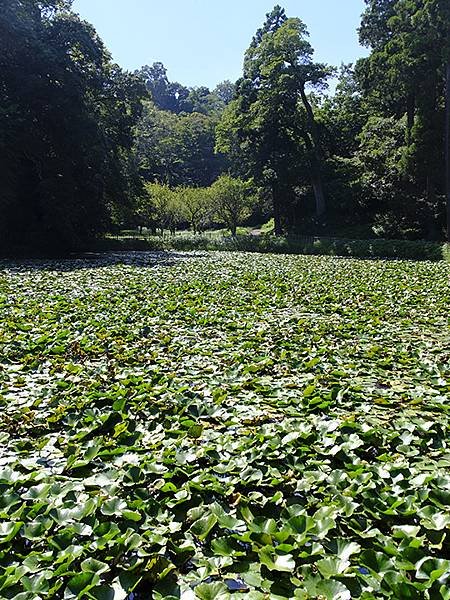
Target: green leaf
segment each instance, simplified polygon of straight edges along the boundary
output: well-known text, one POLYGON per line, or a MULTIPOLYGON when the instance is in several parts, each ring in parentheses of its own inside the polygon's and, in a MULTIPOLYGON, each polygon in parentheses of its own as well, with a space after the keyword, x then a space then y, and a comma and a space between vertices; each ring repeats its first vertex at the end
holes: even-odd
POLYGON ((327 600, 351 600, 352 597, 350 592, 347 587, 343 584, 339 582, 332 580, 326 580, 318 583, 316 589, 317 589, 317 593, 327 600))
POLYGON ((328 557, 315 562, 317 568, 323 577, 326 579, 337 576, 337 575, 341 575, 347 570, 351 563, 347 560, 343 560, 337 557, 328 557))
POLYGON ((450 578, 450 561, 447 560, 429 557, 425 557, 416 564, 416 575, 417 579, 422 579, 427 580, 431 583, 438 580, 443 583, 450 578))
POLYGON ((198 520, 191 526, 190 531, 201 540, 204 540, 215 526, 217 523, 217 517, 213 514, 209 514, 209 515, 198 520))
POLYGON ((23 522, 6 522, 0 523, 0 543, 5 544, 11 541, 17 534, 20 530, 23 525, 23 522))
POLYGON ((291 554, 277 554, 276 550, 270 546, 266 546, 259 551, 259 556, 261 563, 265 565, 269 570, 273 571, 288 572, 292 572, 295 568, 295 560, 291 554))
POLYGON ((195 589, 195 596, 201 600, 229 600, 229 594, 227 586, 221 582, 217 582, 215 583, 205 583, 198 585, 195 589))
POLYGON ((80 597, 94 587, 97 586, 100 581, 100 577, 96 574, 89 572, 83 572, 71 578, 68 582, 67 587, 76 597, 80 597))
POLYGON ((83 572, 91 573, 95 573, 99 575, 108 571, 111 568, 105 563, 97 560, 93 558, 88 558, 81 563, 81 568, 83 572))
POLYGON ((103 515, 110 516, 114 515, 117 516, 121 516, 124 510, 126 510, 127 506, 126 502, 119 498, 115 497, 108 500, 104 502, 101 506, 101 511, 103 515))

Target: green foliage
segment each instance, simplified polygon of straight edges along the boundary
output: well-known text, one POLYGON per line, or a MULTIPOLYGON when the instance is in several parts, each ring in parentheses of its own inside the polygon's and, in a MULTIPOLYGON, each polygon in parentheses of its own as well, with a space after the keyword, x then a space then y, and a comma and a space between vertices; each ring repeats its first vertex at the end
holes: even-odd
POLYGON ((166 228, 174 234, 180 224, 187 224, 195 234, 205 229, 209 225, 213 218, 214 209, 211 191, 209 188, 197 188, 181 186, 172 189, 167 185, 156 183, 146 183, 145 188, 146 194, 138 201, 133 218, 140 227, 146 227, 154 230, 158 228, 163 232, 166 228))
POLYGON ((444 151, 442 143, 444 128, 444 110, 445 68, 450 59, 448 28, 450 9, 448 3, 441 0, 386 0, 382 2, 367 0, 368 7, 364 15, 360 32, 361 41, 372 48, 371 56, 358 62, 357 74, 363 90, 368 109, 372 114, 398 121, 405 120, 403 162, 401 171, 402 181, 395 191, 393 211, 396 211, 395 200, 407 190, 408 202, 413 206, 417 204, 426 221, 424 228, 429 238, 442 236, 445 186, 444 151))
POLYGON ((225 80, 217 85, 213 92, 223 103, 226 107, 234 98, 236 92, 236 88, 235 84, 228 80, 225 80))
POLYGON ((209 188, 181 186, 174 188, 156 183, 145 185, 146 193, 137 203, 133 219, 140 227, 167 229, 174 233, 180 224, 187 224, 195 234, 204 230, 213 223, 217 222, 231 230, 232 234, 236 235, 238 225, 251 215, 255 202, 255 197, 251 194, 250 183, 227 175, 223 175, 209 188))
POLYGON ((227 80, 219 83, 213 91, 204 86, 189 88, 178 83, 169 81, 166 68, 162 63, 156 62, 150 66, 146 65, 135 73, 145 84, 156 107, 164 111, 168 111, 176 114, 196 112, 207 115, 214 115, 221 112, 226 105, 232 100, 235 90, 234 84, 227 80))
POLYGON ((268 16, 263 28, 258 31, 245 55, 243 77, 237 84, 236 97, 225 110, 217 129, 217 149, 228 154, 238 173, 254 177, 258 184, 271 189, 276 234, 291 226, 294 203, 294 187, 302 183, 301 174, 309 172, 318 204, 318 211, 321 215, 325 207, 322 189, 319 138, 312 108, 305 91, 306 86, 321 86, 331 71, 324 65, 312 61, 313 50, 307 39, 307 29, 300 19, 287 19, 281 7, 276 7, 268 16), (299 110, 299 97, 304 105, 299 110))
POLYGON ((445 72, 450 60, 448 25, 450 15, 448 2, 441 0, 366 0, 367 8, 362 18, 360 40, 372 49, 370 56, 357 62, 355 70, 351 65, 343 65, 335 97, 324 98, 305 91, 315 87, 319 92, 331 70, 324 65, 314 63, 305 25, 298 19, 289 19, 279 5, 268 15, 266 22, 256 34, 245 55, 243 78, 238 82, 235 97, 224 113, 217 129, 217 148, 227 153, 235 173, 247 177, 251 176, 257 185, 266 189, 271 196, 276 233, 307 231, 312 234, 318 227, 338 230, 341 224, 354 225, 371 223, 379 234, 386 237, 436 240, 443 239, 445 223, 445 183, 444 148, 445 72))
POLYGON ((2 262, 0 276, 1 331, 0 410, 0 596, 5 599, 106 598, 166 599, 171 598, 305 598, 353 599, 448 598, 449 577, 449 384, 448 343, 449 267, 444 263, 389 262, 247 254, 118 253, 79 261, 2 262))
POLYGON ((245 54, 242 78, 235 84, 225 80, 212 90, 204 86, 190 88, 169 80, 166 68, 158 61, 130 75, 116 66, 94 29, 71 10, 72 0, 4 0, 0 16, 0 103, 1 253, 28 253, 31 247, 62 252, 84 248, 97 234, 134 226, 175 230, 186 225, 196 232, 220 224, 234 232, 250 211, 243 193, 231 191, 231 180, 224 177, 211 187, 222 174, 231 172, 236 182, 251 180, 257 196, 248 223, 253 225, 273 218, 275 234, 342 235, 343 230, 365 229, 367 237, 442 240, 445 232, 445 170, 444 145, 446 93, 445 77, 450 58, 448 27, 450 12, 449 0, 367 0, 359 32, 361 42, 370 48, 370 55, 353 65, 341 65, 335 96, 323 95, 327 79, 336 69, 315 62, 306 26, 299 18, 288 18, 282 6, 275 6, 253 38, 245 54), (143 192, 143 183, 156 184, 143 192), (229 191, 218 193, 229 182, 229 191))
POLYGON ((170 112, 161 110, 151 103, 145 103, 142 118, 137 128, 135 144, 137 160, 140 172, 144 179, 151 182, 158 181, 173 186, 208 186, 215 180, 222 170, 224 163, 223 158, 214 152, 215 142, 215 129, 217 118, 197 113, 176 115, 170 112))
POLYGON ((183 214, 178 194, 167 186, 156 183, 152 184, 148 183, 145 186, 145 196, 141 199, 136 216, 140 226, 145 226, 154 229, 159 227, 161 230, 168 229, 173 232, 176 230, 177 226, 183 219, 183 214))
POLYGON ((155 62, 152 66, 145 65, 135 74, 143 80, 152 98, 153 102, 159 109, 176 113, 186 111, 189 92, 188 88, 176 82, 170 82, 167 75, 167 70, 161 62, 155 62))
POLYGON ((141 100, 146 92, 139 81, 112 63, 109 55, 93 28, 70 11, 70 2, 4 0, 0 14, 0 71, 2 75, 0 89, 0 142, 2 191, 0 205, 2 216, 0 227, 1 250, 16 245, 42 246, 68 249, 79 246, 86 239, 108 228, 116 207, 127 203, 140 186, 131 162, 132 132, 141 112, 141 100))
POLYGON ((374 239, 369 240, 357 239, 321 238, 294 236, 285 237, 269 235, 254 236, 254 235, 239 234, 234 237, 213 236, 209 235, 197 236, 182 235, 169 238, 146 236, 142 238, 136 238, 131 235, 116 239, 109 238, 99 241, 93 248, 104 251, 113 250, 176 250, 241 251, 263 253, 317 255, 365 258, 441 261, 443 257, 448 260, 448 245, 424 241, 417 241, 374 239))
POLYGON ((215 153, 215 129, 221 113, 234 96, 234 85, 228 81, 219 84, 212 93, 207 87, 188 88, 169 81, 165 67, 160 63, 154 63, 151 67, 147 66, 135 73, 144 81, 153 101, 145 103, 143 115, 135 134, 135 152, 140 173, 146 181, 164 183, 172 187, 207 187, 218 177, 225 167, 224 157, 215 153))
POLYGON ((318 107, 316 112, 318 120, 322 126, 324 143, 330 155, 346 158, 351 158, 358 148, 358 137, 367 120, 368 116, 363 104, 363 99, 352 65, 341 65, 335 94, 324 98, 318 107))
POLYGON ((211 221, 213 216, 213 210, 212 199, 210 189, 206 188, 197 188, 181 187, 176 190, 178 197, 180 206, 186 221, 187 221, 195 234, 207 228, 211 221))
POLYGON ((446 262, 450 263, 450 244, 444 244, 442 252, 443 253, 443 257, 446 262))
POLYGON ((238 178, 234 178, 229 175, 221 175, 211 187, 212 200, 215 214, 219 222, 231 231, 232 236, 236 235, 238 225, 242 224, 251 214, 255 203, 255 198, 251 193, 250 182, 245 182, 238 178))
POLYGON ((274 221, 272 217, 268 222, 263 224, 261 227, 261 232, 264 233, 273 233, 274 229, 274 221))
POLYGON ((405 142, 407 125, 406 116, 402 118, 370 116, 359 135, 360 146, 355 155, 355 162, 360 172, 360 192, 362 196, 361 204, 365 207, 366 214, 371 215, 375 233, 379 236, 388 238, 431 239, 440 237, 436 230, 436 222, 442 221, 442 208, 435 202, 433 207, 424 198, 418 199, 414 194, 410 179, 405 176, 405 163, 408 151, 405 142))

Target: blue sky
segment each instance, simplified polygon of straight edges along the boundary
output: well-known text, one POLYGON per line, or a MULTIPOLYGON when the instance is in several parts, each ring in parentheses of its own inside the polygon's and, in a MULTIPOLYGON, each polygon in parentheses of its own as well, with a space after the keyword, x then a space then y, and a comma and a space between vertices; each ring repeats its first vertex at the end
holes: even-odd
MULTIPOLYGON (((169 79, 189 86, 206 85, 211 88, 224 79, 236 80, 241 73, 243 55, 256 29, 264 22, 265 14, 272 9, 277 0, 75 0, 73 8, 84 18, 93 24, 118 63, 124 68, 133 70, 156 61, 163 62, 168 70, 169 79)), ((298 16, 307 24, 317 60, 338 66, 342 63, 353 62, 359 57, 367 54, 366 50, 359 46, 356 32, 364 6, 363 0, 288 0, 280 3, 286 10, 288 16, 298 16)))

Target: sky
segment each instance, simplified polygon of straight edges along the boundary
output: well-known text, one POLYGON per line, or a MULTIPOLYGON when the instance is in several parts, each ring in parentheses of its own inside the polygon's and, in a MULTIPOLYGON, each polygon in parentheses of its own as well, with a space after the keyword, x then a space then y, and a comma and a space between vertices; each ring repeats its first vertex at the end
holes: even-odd
MULTIPOLYGON (((128 70, 134 70, 157 61, 162 62, 167 67, 169 79, 187 86, 205 85, 213 89, 217 83, 227 79, 234 81, 241 76, 243 56, 255 32, 265 20, 265 14, 271 10, 277 0, 74 0, 73 9, 93 25, 119 65, 128 70)), ((311 43, 315 51, 315 60, 337 66, 354 61, 368 52, 358 44, 357 29, 364 6, 363 0, 287 0, 280 2, 289 17, 300 17, 308 27, 311 43)))

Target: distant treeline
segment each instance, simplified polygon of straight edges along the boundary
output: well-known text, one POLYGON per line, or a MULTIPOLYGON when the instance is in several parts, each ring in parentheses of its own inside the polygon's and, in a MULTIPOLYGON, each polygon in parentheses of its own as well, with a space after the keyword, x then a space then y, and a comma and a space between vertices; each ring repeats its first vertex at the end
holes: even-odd
POLYGON ((130 74, 115 64, 93 28, 71 11, 71 0, 3 0, 0 21, 0 246, 67 250, 85 247, 93 237, 110 230, 132 226, 163 227, 169 210, 176 206, 177 224, 196 226, 189 216, 189 201, 209 206, 210 220, 232 229, 246 218, 263 221, 273 217, 277 234, 292 233, 338 235, 343 229, 371 237, 441 240, 445 235, 448 205, 446 149, 449 144, 447 111, 450 75, 449 0, 367 0, 359 30, 360 42, 371 50, 368 57, 338 68, 316 62, 305 24, 298 18, 288 18, 282 8, 277 5, 257 32, 245 54, 242 78, 235 82, 224 81, 213 90, 203 87, 190 88, 169 80, 165 67, 158 62, 130 74), (218 198, 224 199, 225 189, 239 197, 240 214, 236 222, 220 216, 218 198), (334 96, 325 93, 332 78, 339 78, 334 96))

